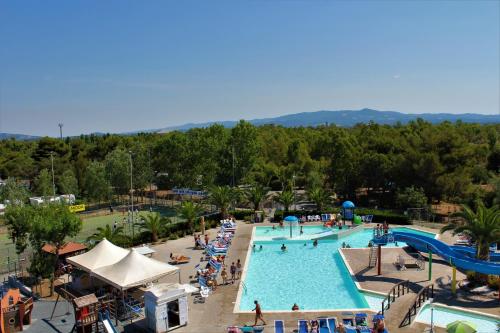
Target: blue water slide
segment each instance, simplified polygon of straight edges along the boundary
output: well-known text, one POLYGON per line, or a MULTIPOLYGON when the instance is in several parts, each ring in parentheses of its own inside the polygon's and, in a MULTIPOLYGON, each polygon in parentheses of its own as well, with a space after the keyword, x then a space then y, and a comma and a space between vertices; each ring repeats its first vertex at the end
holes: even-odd
MULTIPOLYGON (((453 251, 457 252, 462 253, 469 257, 474 258, 476 257, 476 249, 475 247, 465 246, 450 246, 453 251)), ((490 261, 495 262, 500 262, 500 253, 496 253, 495 251, 490 251, 490 261)))
POLYGON ((424 252, 429 250, 438 255, 446 261, 450 261, 451 259, 452 264, 461 269, 473 271, 486 274, 500 275, 500 263, 488 262, 469 257, 462 252, 455 250, 453 246, 450 246, 439 240, 426 236, 414 233, 402 232, 392 232, 392 233, 379 237, 373 240, 373 243, 383 245, 392 240, 404 242, 424 252))

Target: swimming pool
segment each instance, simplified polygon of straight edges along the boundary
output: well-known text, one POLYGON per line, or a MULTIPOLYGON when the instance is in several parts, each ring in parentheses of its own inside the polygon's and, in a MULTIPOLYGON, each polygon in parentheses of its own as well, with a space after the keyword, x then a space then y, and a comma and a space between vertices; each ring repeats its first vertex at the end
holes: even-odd
MULTIPOLYGON (((254 240, 271 240, 277 238, 290 238, 290 225, 285 225, 282 229, 278 226, 272 227, 264 226, 266 227, 256 227, 254 234, 254 240)), ((321 233, 331 231, 335 233, 339 231, 338 227, 328 228, 330 227, 323 227, 323 225, 303 226, 303 233, 304 234, 300 235, 300 227, 296 224, 291 226, 292 232, 292 238, 300 238, 307 239, 312 238, 309 236, 317 235, 321 233)))
MULTIPOLYGON (((492 333, 497 332, 497 325, 500 321, 497 319, 490 317, 454 309, 437 305, 434 305, 434 310, 433 319, 434 325, 446 328, 447 325, 457 320, 464 320, 476 324, 477 328, 477 333, 492 333)), ((416 318, 416 321, 425 323, 430 325, 431 319, 431 306, 428 304, 421 309, 416 318)))
MULTIPOLYGON (((240 292, 239 311, 251 311, 254 306, 253 301, 258 299, 264 311, 289 311, 294 303, 298 303, 300 310, 369 309, 370 305, 365 298, 358 290, 342 260, 338 251, 344 242, 354 248, 361 248, 367 246, 372 237, 372 229, 365 229, 337 240, 320 240, 318 246, 314 247, 311 240, 255 240, 251 242, 256 245, 256 249, 249 254, 243 278, 245 286, 240 292), (281 251, 282 243, 288 247, 286 252, 281 251)), ((322 226, 304 226, 304 233, 312 233, 322 229, 322 226)), ((255 227, 254 235, 262 235, 270 227, 255 227)), ((396 231, 407 231, 413 229, 405 228, 395 228, 396 231)))

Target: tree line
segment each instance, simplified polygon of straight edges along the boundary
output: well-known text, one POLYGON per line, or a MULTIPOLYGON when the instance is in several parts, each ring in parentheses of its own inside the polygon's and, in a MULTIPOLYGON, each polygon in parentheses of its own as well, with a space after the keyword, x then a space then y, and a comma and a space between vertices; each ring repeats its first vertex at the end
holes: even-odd
MULTIPOLYGON (((408 197, 417 202, 436 200, 445 200, 451 202, 472 202, 480 198, 490 203, 497 196, 500 160, 500 124, 485 125, 444 122, 440 124, 432 124, 419 119, 404 125, 359 124, 351 128, 328 126, 287 128, 273 125, 256 126, 244 121, 229 129, 217 124, 208 127, 165 133, 142 133, 135 135, 85 135, 60 139, 45 137, 34 141, 0 140, 0 177, 4 179, 29 180, 29 192, 45 197, 52 194, 52 162, 54 170, 56 191, 61 194, 72 193, 90 202, 108 201, 116 195, 129 194, 131 165, 133 188, 146 189, 152 181, 162 189, 177 187, 205 189, 221 186, 253 185, 275 190, 289 190, 293 188, 306 188, 313 197, 321 198, 332 192, 344 198, 354 198, 358 189, 364 189, 371 203, 382 207, 396 205, 399 197, 408 197)), ((22 201, 30 193, 17 191, 22 201)), ((8 198, 4 191, 0 191, 2 201, 8 198)))

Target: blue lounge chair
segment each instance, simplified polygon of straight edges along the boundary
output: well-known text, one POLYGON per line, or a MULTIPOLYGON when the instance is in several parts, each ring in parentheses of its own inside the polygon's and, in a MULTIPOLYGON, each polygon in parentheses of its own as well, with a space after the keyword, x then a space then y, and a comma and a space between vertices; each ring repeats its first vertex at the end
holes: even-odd
POLYGON ((328 322, 326 318, 320 318, 318 319, 319 325, 319 333, 330 333, 330 328, 329 330, 328 322))
POLYGON ((274 323, 275 328, 274 331, 276 333, 285 333, 285 329, 283 320, 275 320, 274 323))
POLYGON ((334 333, 336 332, 336 328, 337 324, 336 326, 337 319, 333 317, 331 317, 327 319, 329 328, 330 329, 330 333, 334 333))
POLYGON ((308 333, 308 325, 307 320, 299 320, 298 323, 298 333, 308 333))

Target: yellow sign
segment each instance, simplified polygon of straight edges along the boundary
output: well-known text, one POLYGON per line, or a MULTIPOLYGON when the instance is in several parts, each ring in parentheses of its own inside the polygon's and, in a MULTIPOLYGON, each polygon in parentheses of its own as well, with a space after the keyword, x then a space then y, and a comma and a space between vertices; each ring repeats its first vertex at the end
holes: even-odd
POLYGON ((81 204, 77 205, 73 205, 69 206, 69 211, 72 212, 78 212, 85 211, 85 204, 81 204))

